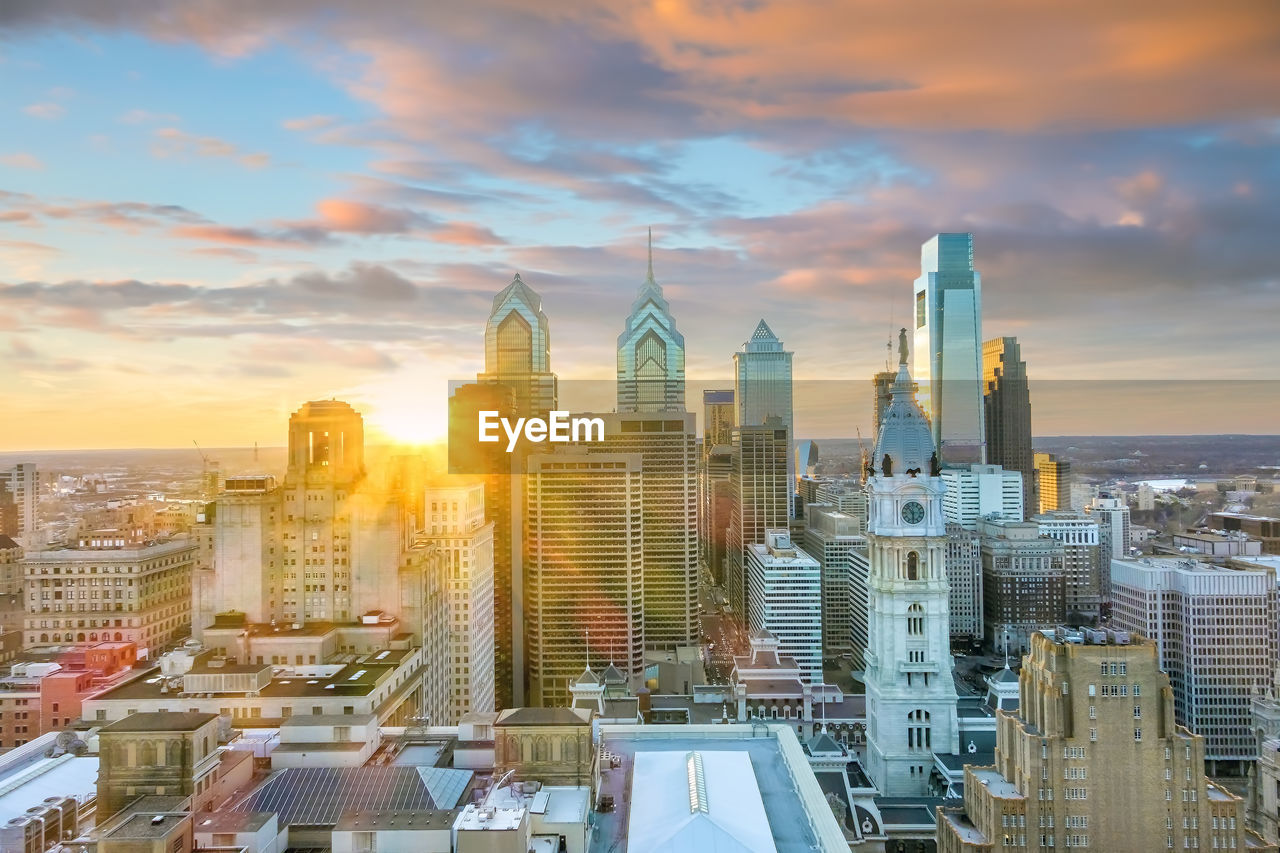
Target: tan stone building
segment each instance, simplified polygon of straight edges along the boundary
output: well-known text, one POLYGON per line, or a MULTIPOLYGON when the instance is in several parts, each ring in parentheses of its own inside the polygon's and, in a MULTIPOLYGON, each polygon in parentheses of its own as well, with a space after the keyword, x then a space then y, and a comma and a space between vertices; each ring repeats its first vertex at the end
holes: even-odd
POLYGON ((494 724, 495 754, 495 777, 499 778, 508 771, 514 770, 517 780, 537 780, 546 785, 588 785, 594 774, 595 752, 592 746, 592 711, 585 709, 555 708, 513 708, 501 712, 494 724))
POLYGON ((1104 642, 1092 643, 1046 633, 1035 633, 1021 672, 1019 712, 997 711, 997 742, 994 767, 965 767, 964 806, 937 810, 938 853, 971 853, 1000 850, 1043 851, 1066 847, 1110 853, 1163 850, 1278 850, 1245 828, 1243 800, 1212 784, 1204 774, 1204 739, 1175 724, 1172 692, 1167 675, 1159 671, 1155 643, 1117 633, 1093 635, 1104 642))
POLYGON ((214 783, 219 762, 218 741, 218 716, 211 713, 185 712, 153 712, 134 714, 104 727, 98 731, 100 763, 97 796, 98 817, 104 821, 135 799, 144 795, 176 795, 185 797, 201 794, 214 783))
POLYGON ((27 553, 23 562, 25 607, 24 644, 27 648, 54 643, 75 644, 121 641, 136 643, 140 656, 158 653, 164 646, 188 636, 191 623, 193 566, 196 547, 186 536, 159 542, 133 542, 108 530, 84 535, 75 546, 27 553))

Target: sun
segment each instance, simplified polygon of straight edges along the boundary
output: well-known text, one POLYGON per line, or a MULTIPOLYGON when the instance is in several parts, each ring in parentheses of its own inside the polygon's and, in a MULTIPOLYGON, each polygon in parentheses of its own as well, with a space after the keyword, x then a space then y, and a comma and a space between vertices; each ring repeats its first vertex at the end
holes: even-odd
POLYGON ((386 441, 396 444, 418 446, 446 441, 447 436, 448 416, 447 382, 443 380, 434 381, 415 371, 398 370, 394 373, 371 381, 352 390, 350 397, 364 413, 365 422, 375 442, 386 441))

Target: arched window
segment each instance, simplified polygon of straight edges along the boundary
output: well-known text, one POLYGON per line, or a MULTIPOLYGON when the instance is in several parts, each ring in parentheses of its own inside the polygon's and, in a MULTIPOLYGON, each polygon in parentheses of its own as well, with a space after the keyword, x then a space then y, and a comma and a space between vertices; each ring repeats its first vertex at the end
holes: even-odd
POLYGON ((40 636, 40 643, 47 643, 49 640, 48 634, 43 632, 40 636))
POLYGON ((123 635, 119 632, 115 632, 114 637, 114 641, 119 641, 123 640, 123 635))
POLYGON ((907 613, 908 615, 907 621, 908 633, 911 636, 922 636, 924 633, 925 620, 923 607, 918 603, 914 603, 909 606, 907 613))
POLYGON ((909 749, 931 750, 931 734, 930 713, 920 709, 908 713, 907 743, 909 749))
POLYGON ((919 579, 919 556, 917 552, 912 551, 907 554, 907 579, 913 581, 919 579))

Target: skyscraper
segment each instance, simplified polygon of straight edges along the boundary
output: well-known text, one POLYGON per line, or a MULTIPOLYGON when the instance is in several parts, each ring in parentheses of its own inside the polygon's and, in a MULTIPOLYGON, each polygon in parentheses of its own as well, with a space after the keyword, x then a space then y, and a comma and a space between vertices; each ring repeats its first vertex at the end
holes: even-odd
POLYGON ((598 661, 607 655, 623 673, 633 677, 643 669, 644 629, 644 587, 642 458, 635 454, 591 452, 581 448, 558 448, 556 452, 529 456, 526 495, 528 544, 525 598, 529 705, 544 707, 566 706, 570 699, 569 683, 582 672, 588 658, 598 661))
POLYGON ((941 233, 929 239, 921 248, 921 274, 914 283, 915 324, 913 373, 920 386, 920 402, 929 418, 943 464, 968 464, 986 462, 982 384, 981 291, 980 274, 974 269, 972 233, 941 233))
POLYGON ((514 392, 508 386, 496 384, 474 384, 457 387, 449 401, 449 459, 451 472, 480 476, 484 485, 484 506, 486 518, 493 526, 493 565, 494 693, 496 710, 512 707, 517 696, 523 696, 524 672, 516 663, 516 648, 523 648, 523 625, 514 625, 515 597, 523 587, 522 553, 523 529, 519 522, 523 516, 522 477, 512 475, 512 466, 520 457, 505 452, 505 446, 476 442, 479 411, 497 411, 501 417, 516 417, 514 392))
POLYGON ((986 461, 1022 474, 1023 505, 1029 515, 1039 508, 1035 495, 1035 469, 1032 445, 1031 410, 1026 364, 1021 358, 1019 345, 1016 337, 999 337, 984 342, 982 350, 983 360, 984 413, 986 436, 986 461))
POLYGON ((1110 558, 1127 558, 1131 544, 1130 508, 1123 499, 1108 495, 1099 495, 1086 509, 1086 514, 1097 519, 1101 525, 1105 525, 1111 528, 1109 540, 1111 544, 1110 558))
POLYGON ((548 319, 542 309, 540 296, 522 280, 517 272, 510 284, 495 296, 485 332, 485 371, 478 376, 480 382, 501 383, 510 387, 515 394, 517 415, 543 417, 557 406, 557 380, 550 367, 550 344, 548 319))
POLYGON ((369 613, 395 614, 414 637, 421 638, 420 565, 415 567, 413 544, 414 522, 406 494, 369 483, 365 472, 362 417, 346 402, 327 400, 306 403, 290 417, 286 474, 281 485, 270 475, 229 478, 215 506, 213 578, 198 582, 196 637, 208 626, 208 615, 236 611, 249 624, 328 622, 356 622, 369 613))
POLYGON ((684 337, 677 329, 661 287, 654 278, 652 248, 652 233, 650 229, 648 271, 617 342, 617 412, 685 412, 685 350, 684 337))
POLYGON ((604 421, 604 441, 588 444, 588 451, 633 455, 640 460, 643 483, 641 527, 628 533, 641 539, 643 550, 644 644, 649 648, 671 648, 698 642, 697 462, 695 415, 683 412, 660 413, 610 413, 591 415, 604 421))
POLYGON ((9 534, 26 547, 34 547, 38 544, 34 539, 36 532, 36 505, 39 491, 37 469, 35 463, 18 463, 7 469, 0 469, 0 488, 6 489, 14 501, 16 521, 16 532, 9 534))
POLYGON ((1020 652, 1029 648, 1031 635, 1037 630, 1062 624, 1066 616, 1065 547, 1057 540, 1041 534, 1037 523, 994 518, 979 520, 977 526, 981 547, 984 631, 987 643, 998 652, 1020 652))
POLYGON ((906 331, 900 337, 900 366, 873 458, 874 471, 866 482, 869 507, 869 648, 864 658, 868 725, 867 764, 871 779, 883 796, 927 795, 934 752, 959 753, 957 698, 950 652, 949 591, 945 562, 947 539, 942 507, 945 485, 938 475, 938 461, 930 426, 913 393, 913 383, 907 367, 906 331))
POLYGON ((1017 521, 1023 520, 1023 482, 1019 472, 1004 469, 999 465, 974 464, 963 468, 953 468, 942 471, 942 477, 948 486, 944 499, 944 514, 947 521, 971 529, 976 528, 977 519, 994 515, 1017 521))
POLYGON ((1058 459, 1054 454, 1045 452, 1035 452, 1034 457, 1036 472, 1039 513, 1071 509, 1071 469, 1068 461, 1058 459))
POLYGON ((701 559, 717 585, 724 584, 725 538, 729 520, 729 480, 732 467, 732 433, 736 416, 733 390, 710 389, 703 391, 703 431, 699 469, 699 513, 698 518, 701 559))
POLYGON ((1033 520, 1039 525, 1040 534, 1052 537, 1063 544, 1067 618, 1075 625, 1077 619, 1096 621, 1101 615, 1102 602, 1109 598, 1109 590, 1104 586, 1103 579, 1100 528, 1098 521, 1073 511, 1058 511, 1035 516, 1033 520))
POLYGON ((1158 646, 1160 667, 1170 675, 1176 720, 1205 736, 1205 757, 1213 761, 1234 763, 1233 772, 1244 772, 1244 763, 1257 757, 1258 744, 1251 728, 1251 698, 1273 684, 1277 654, 1277 587, 1271 570, 1232 569, 1185 558, 1115 559, 1111 565, 1112 591, 1112 619, 1117 628, 1141 632, 1158 646))
MULTIPOLYGON (((782 343, 762 318, 751 337, 733 357, 735 366, 735 400, 737 408, 736 425, 740 427, 759 426, 776 417, 786 431, 787 449, 785 465, 788 495, 793 490, 795 479, 794 461, 790 449, 795 440, 793 409, 792 366, 793 353, 784 350, 782 343)), ((788 496, 788 511, 790 514, 790 500, 788 496)))
POLYGON ((744 619, 747 612, 748 590, 745 572, 747 546, 764 542, 765 530, 787 528, 789 516, 790 481, 787 474, 788 434, 780 419, 771 418, 767 425, 738 427, 733 430, 733 454, 730 478, 730 516, 727 531, 725 585, 727 597, 732 610, 744 619))
POLYGON ((752 631, 767 631, 777 638, 779 653, 796 658, 803 681, 818 685, 823 679, 823 610, 821 569, 818 561, 793 544, 788 529, 766 531, 763 543, 753 543, 746 548, 749 592, 749 624, 752 631))
POLYGON ((872 380, 873 388, 873 425, 872 438, 877 437, 882 426, 884 413, 888 408, 892 400, 892 387, 897 375, 896 371, 885 370, 875 373, 872 380))
POLYGON ((842 653, 852 653, 852 669, 861 669, 863 656, 867 643, 867 542, 861 520, 829 506, 810 505, 803 534, 805 551, 820 563, 822 578, 821 616, 824 653, 833 657, 842 653))
POLYGON ((447 674, 447 716, 431 720, 436 725, 455 725, 468 712, 490 712, 495 710, 494 643, 493 523, 487 520, 484 503, 485 487, 482 481, 464 484, 432 485, 425 490, 423 529, 425 538, 439 549, 444 559, 445 581, 443 593, 448 602, 449 641, 444 669, 447 674))
POLYGON ((1098 851, 1199 850, 1276 850, 1245 829, 1242 800, 1206 779, 1204 739, 1175 723, 1169 679, 1160 670, 1153 642, 1117 635, 1101 644, 1082 644, 1051 632, 1036 634, 1020 675, 1021 701, 1017 712, 997 715, 995 765, 965 767, 963 806, 937 810, 937 849, 939 853, 1076 848, 1098 851))

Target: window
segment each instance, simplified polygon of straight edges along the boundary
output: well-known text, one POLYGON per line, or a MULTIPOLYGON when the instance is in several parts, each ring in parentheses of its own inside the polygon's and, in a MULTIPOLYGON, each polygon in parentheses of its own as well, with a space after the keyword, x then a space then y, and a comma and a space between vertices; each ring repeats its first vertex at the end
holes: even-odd
POLYGON ((907 554, 907 580, 919 580, 919 556, 917 552, 912 551, 907 554))

